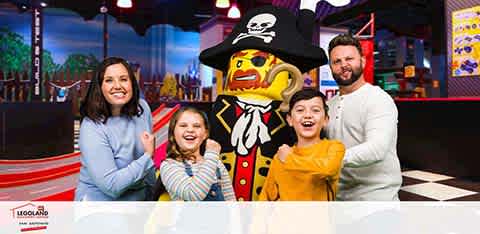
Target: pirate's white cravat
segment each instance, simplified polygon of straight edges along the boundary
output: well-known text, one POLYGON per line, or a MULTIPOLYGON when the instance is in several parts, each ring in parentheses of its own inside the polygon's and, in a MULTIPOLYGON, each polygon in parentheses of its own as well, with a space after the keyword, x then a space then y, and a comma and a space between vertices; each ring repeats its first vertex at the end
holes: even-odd
POLYGON ((262 115, 267 112, 271 109, 270 101, 267 103, 254 103, 243 101, 237 101, 237 103, 243 110, 243 112, 238 119, 234 126, 232 131, 231 140, 232 146, 236 147, 238 153, 242 155, 247 155, 249 150, 255 143, 259 139, 262 144, 271 140, 267 127, 262 120, 262 115))

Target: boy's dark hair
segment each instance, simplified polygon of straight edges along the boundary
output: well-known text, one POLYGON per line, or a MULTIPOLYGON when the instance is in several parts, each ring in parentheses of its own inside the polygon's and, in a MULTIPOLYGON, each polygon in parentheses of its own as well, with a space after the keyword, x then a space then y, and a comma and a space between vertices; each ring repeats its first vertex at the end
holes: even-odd
POLYGON ((291 98, 289 104, 289 114, 291 114, 291 111, 296 103, 302 100, 308 100, 316 97, 320 97, 322 100, 325 113, 324 113, 328 118, 328 106, 326 103, 326 97, 323 93, 318 90, 311 88, 306 88, 296 92, 291 98))
MULTIPOLYGON (((316 97, 320 97, 322 100, 323 105, 324 113, 327 118, 329 117, 328 114, 329 107, 326 103, 326 97, 323 93, 316 89, 310 88, 306 88, 296 92, 291 98, 289 104, 289 110, 288 115, 291 115, 291 112, 295 104, 296 103, 302 100, 308 100, 316 97)), ((320 137, 321 139, 326 138, 326 133, 324 129, 322 129, 320 133, 320 137)), ((293 134, 295 137, 295 142, 297 141, 296 136, 296 135, 293 130, 293 134)))
POLYGON ((87 117, 96 122, 100 122, 107 123, 108 118, 112 116, 111 107, 104 96, 101 89, 107 67, 117 64, 122 64, 127 69, 129 78, 132 84, 132 92, 133 90, 132 98, 121 108, 121 115, 130 118, 134 116, 139 116, 143 113, 143 109, 139 104, 139 87, 134 75, 133 71, 125 59, 117 57, 110 57, 103 60, 98 66, 88 88, 87 93, 80 107, 81 120, 86 117, 87 117))
POLYGON ((334 48, 338 46, 348 46, 348 45, 356 47, 361 57, 362 55, 363 57, 362 49, 361 45, 358 39, 354 38, 351 34, 340 34, 332 39, 329 44, 328 51, 329 55, 334 48))

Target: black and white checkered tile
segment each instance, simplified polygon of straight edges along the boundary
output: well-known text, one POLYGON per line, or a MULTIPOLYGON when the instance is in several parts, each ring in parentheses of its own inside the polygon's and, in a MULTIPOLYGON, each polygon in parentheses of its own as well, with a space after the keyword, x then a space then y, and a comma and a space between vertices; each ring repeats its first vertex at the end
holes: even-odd
POLYGON ((402 172, 403 178, 403 185, 400 190, 399 195, 401 201, 480 201, 480 181, 473 181, 468 179, 456 178, 446 175, 438 174, 430 172, 417 170, 407 170, 402 172))

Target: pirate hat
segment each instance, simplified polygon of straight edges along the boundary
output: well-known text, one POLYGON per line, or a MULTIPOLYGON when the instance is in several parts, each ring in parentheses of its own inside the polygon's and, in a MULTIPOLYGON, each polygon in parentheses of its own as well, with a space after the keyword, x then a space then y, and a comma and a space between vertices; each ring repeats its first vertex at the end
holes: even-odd
POLYGON ((206 65, 210 66, 223 71, 227 71, 230 57, 236 52, 246 49, 255 49, 271 53, 288 63, 292 64, 299 68, 302 73, 327 63, 327 58, 323 49, 314 45, 309 41, 304 38, 297 27, 297 17, 288 10, 284 8, 276 7, 270 5, 253 9, 246 13, 225 40, 217 45, 202 51, 200 55, 200 61, 206 65))

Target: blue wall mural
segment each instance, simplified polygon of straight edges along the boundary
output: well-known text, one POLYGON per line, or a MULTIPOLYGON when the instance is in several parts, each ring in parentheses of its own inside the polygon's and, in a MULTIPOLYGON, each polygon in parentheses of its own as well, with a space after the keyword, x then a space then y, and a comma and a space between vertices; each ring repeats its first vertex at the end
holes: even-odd
MULTIPOLYGON (((108 56, 122 56, 131 62, 140 64, 143 79, 149 80, 155 75, 163 77, 166 72, 177 74, 186 74, 189 68, 198 64, 199 44, 199 32, 186 32, 170 25, 157 25, 150 27, 145 36, 140 36, 128 25, 117 22, 115 18, 108 16, 109 41, 108 46, 108 56)), ((93 57, 100 61, 103 57, 103 15, 99 14, 93 20, 87 21, 75 13, 67 10, 46 8, 44 12, 44 39, 43 46, 45 50, 50 52, 54 62, 59 68, 67 61, 68 57, 74 54, 80 54, 93 57)), ((19 13, 16 7, 8 3, 0 3, 0 28, 6 29, 21 36, 25 44, 30 45, 31 23, 31 11, 19 13)))

